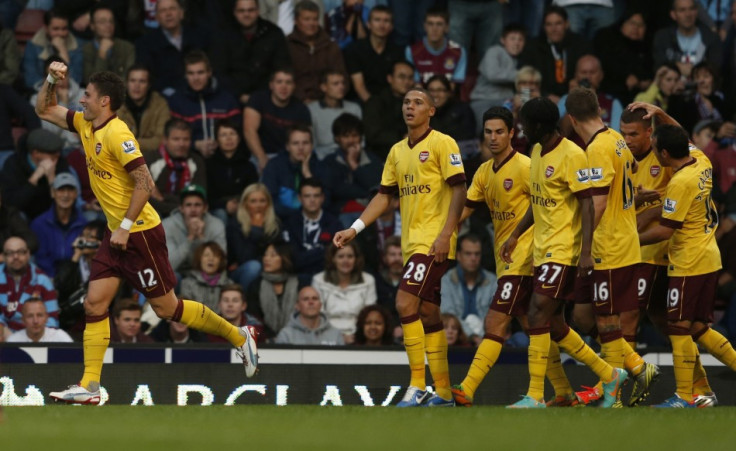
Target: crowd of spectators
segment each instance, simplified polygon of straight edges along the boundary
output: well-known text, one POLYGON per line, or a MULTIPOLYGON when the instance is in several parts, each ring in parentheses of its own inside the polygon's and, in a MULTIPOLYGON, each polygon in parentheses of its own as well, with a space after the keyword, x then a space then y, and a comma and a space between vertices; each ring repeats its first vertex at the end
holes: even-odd
MULTIPOLYGON (((605 124, 617 130, 622 109, 635 99, 657 104, 678 120, 714 164, 714 198, 722 215, 718 233, 724 267, 719 280, 717 325, 736 338, 736 110, 736 2, 599 0, 239 0, 200 2, 178 0, 0 1, 0 245, 0 341, 40 342, 79 340, 84 326, 83 300, 91 263, 105 230, 104 218, 90 188, 84 153, 77 134, 38 121, 32 107, 50 62, 63 60, 69 67, 69 76, 57 85, 58 102, 76 111, 90 73, 101 70, 116 72, 125 82, 128 96, 117 114, 132 130, 148 163, 156 186, 150 201, 163 219, 169 257, 178 276, 177 296, 203 302, 235 325, 255 325, 263 342, 303 345, 388 345, 402 342, 394 300, 403 268, 398 200, 354 242, 339 251, 331 244, 333 235, 353 222, 379 187, 382 165, 392 145, 407 135, 401 111, 403 95, 417 83, 426 88, 437 105, 430 126, 453 137, 461 148, 468 180, 491 155, 480 139, 482 113, 491 106, 506 106, 515 116, 528 99, 545 95, 557 103, 564 117, 566 93, 575 86, 595 89, 605 124), (20 30, 35 16, 37 24, 25 38, 20 30)), ((483 320, 496 285, 488 211, 479 208, 462 227, 455 266, 442 278, 442 316, 451 345, 474 346, 484 335, 483 320)), ((177 323, 157 320, 140 294, 125 286, 111 311, 114 341, 184 343, 216 340, 177 323)), ((513 147, 528 155, 530 147, 516 120, 513 147)), ((518 325, 512 325, 507 344, 525 346, 527 340, 518 325)), ((585 147, 563 116, 559 130, 585 147)))

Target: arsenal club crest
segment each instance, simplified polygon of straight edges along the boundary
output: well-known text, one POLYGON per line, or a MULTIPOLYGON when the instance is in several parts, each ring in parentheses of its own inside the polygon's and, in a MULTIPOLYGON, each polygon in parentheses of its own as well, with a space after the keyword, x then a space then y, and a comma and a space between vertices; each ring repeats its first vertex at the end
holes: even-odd
POLYGON ((423 163, 427 161, 429 157, 429 151, 421 151, 419 154, 419 159, 421 163, 423 163))
POLYGON ((506 191, 510 191, 510 190, 513 186, 513 180, 509 178, 503 180, 503 186, 506 191))
POLYGON ((653 177, 657 177, 659 174, 661 169, 660 166, 656 165, 654 165, 650 167, 650 175, 653 177))
POLYGON ((95 151, 97 155, 99 155, 102 149, 102 145, 101 143, 97 143, 95 146, 95 151))
POLYGON ((546 169, 545 174, 547 178, 551 177, 554 173, 554 167, 552 166, 548 166, 546 169))

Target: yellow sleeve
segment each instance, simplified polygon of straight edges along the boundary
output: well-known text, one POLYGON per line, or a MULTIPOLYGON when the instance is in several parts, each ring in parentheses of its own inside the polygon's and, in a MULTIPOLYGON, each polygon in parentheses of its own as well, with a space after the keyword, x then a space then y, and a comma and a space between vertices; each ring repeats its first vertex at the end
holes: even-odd
POLYGON ((115 157, 128 172, 141 164, 140 163, 143 158, 139 145, 134 136, 126 126, 122 126, 110 131, 105 138, 107 147, 115 157))
POLYGON ((449 137, 445 137, 442 142, 438 143, 437 149, 442 177, 448 184, 453 185, 461 182, 465 183, 465 173, 459 148, 455 140, 449 137))
POLYGON ((473 178, 472 182, 467 192, 467 200, 473 203, 479 203, 485 201, 484 192, 484 188, 487 184, 485 174, 487 174, 488 167, 485 163, 479 167, 473 178))
POLYGON ((521 188, 523 193, 528 195, 531 194, 531 187, 530 176, 531 172, 530 167, 531 162, 530 159, 525 159, 520 166, 519 178, 521 179, 521 188))
POLYGON ((677 181, 673 179, 667 186, 662 206, 662 215, 660 223, 669 227, 676 228, 680 228, 685 219, 694 198, 692 187, 690 183, 681 183, 684 181, 677 181))
POLYGON ((605 141, 601 143, 592 143, 587 149, 588 162, 590 170, 589 174, 590 178, 590 185, 594 192, 593 194, 607 194, 610 187, 614 179, 615 171, 611 156, 613 150, 605 148, 605 141))
POLYGON ((398 182, 396 176, 394 157, 395 153, 393 147, 387 156, 383 171, 379 191, 383 193, 389 193, 398 190, 398 182))
POLYGON ((590 175, 588 163, 588 158, 586 154, 582 149, 574 148, 566 158, 567 164, 567 169, 566 173, 568 185, 573 193, 580 193, 587 192, 590 187, 590 175))

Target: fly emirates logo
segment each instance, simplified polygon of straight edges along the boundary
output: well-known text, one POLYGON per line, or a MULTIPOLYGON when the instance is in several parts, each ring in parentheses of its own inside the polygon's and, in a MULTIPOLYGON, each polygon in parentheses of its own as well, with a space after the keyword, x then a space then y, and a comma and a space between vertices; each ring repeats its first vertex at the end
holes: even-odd
POLYGON ((542 195, 543 193, 539 184, 533 182, 533 192, 531 195, 531 200, 532 204, 542 206, 548 208, 553 208, 557 206, 556 200, 542 195))
POLYGON ((89 173, 103 180, 108 180, 112 178, 112 174, 109 171, 97 169, 93 159, 91 157, 87 157, 87 166, 89 173))
POLYGON ((399 193, 400 197, 412 195, 423 194, 428 194, 431 192, 431 188, 429 184, 415 184, 415 176, 412 174, 405 174, 404 177, 404 184, 400 188, 399 193))

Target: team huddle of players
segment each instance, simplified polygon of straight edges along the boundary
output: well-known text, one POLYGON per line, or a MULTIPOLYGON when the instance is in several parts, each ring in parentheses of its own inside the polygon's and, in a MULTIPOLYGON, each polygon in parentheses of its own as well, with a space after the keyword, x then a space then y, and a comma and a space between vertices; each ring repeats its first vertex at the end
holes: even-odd
POLYGON ((689 144, 687 134, 670 116, 651 104, 632 103, 622 117, 621 134, 604 126, 596 97, 591 90, 579 88, 569 94, 566 105, 574 131, 587 144, 585 150, 557 133, 558 108, 546 98, 526 102, 520 113, 521 126, 531 142, 536 143, 529 158, 514 152, 509 143, 513 133, 511 115, 501 108, 492 108, 483 116, 485 144, 489 146, 494 158, 480 167, 469 189, 463 219, 475 208, 485 203, 492 211, 499 286, 486 319, 486 334, 462 383, 451 388, 456 404, 471 406, 474 393, 500 354, 505 330, 513 317, 519 317, 529 334, 529 391, 512 408, 531 408, 595 403, 602 407, 622 407, 620 388, 629 376, 635 383, 628 404, 634 407, 646 398, 659 375, 658 366, 645 362, 635 351, 635 336, 640 313, 646 313, 672 341, 676 394, 656 407, 709 407, 717 404, 699 357, 696 341, 732 369, 736 369, 736 352, 722 335, 709 328, 721 259, 715 238, 718 217, 711 198, 712 166, 706 156, 689 144), (587 366, 601 379, 597 385, 575 394, 560 363, 560 348, 587 366), (578 329, 597 338, 601 345, 600 357, 564 322, 563 302, 574 302, 573 318, 578 329), (553 385, 556 395, 549 403, 544 401, 544 375, 553 385))

